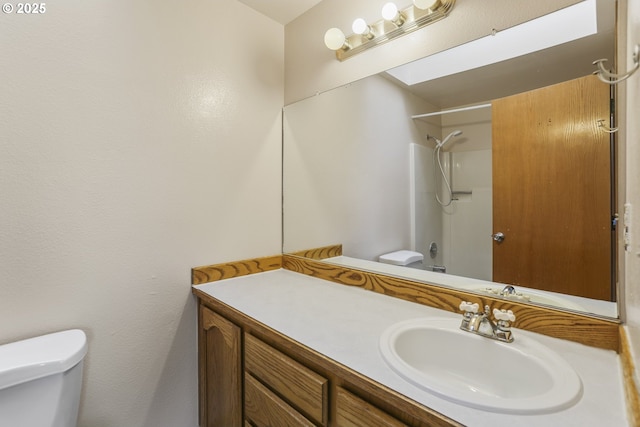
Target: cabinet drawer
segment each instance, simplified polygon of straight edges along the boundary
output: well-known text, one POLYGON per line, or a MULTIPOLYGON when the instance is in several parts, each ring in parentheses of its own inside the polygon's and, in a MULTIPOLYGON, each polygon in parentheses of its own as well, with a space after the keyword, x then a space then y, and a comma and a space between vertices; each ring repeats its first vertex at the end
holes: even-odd
POLYGON ((363 400, 342 388, 337 386, 336 411, 337 425, 341 427, 407 427, 406 425, 393 417, 363 400))
POLYGON ((258 427, 314 427, 314 425, 302 415, 296 411, 249 374, 245 374, 245 417, 258 427))
POLYGON ((245 370, 258 379, 303 414, 314 421, 322 425, 327 425, 328 419, 328 380, 249 334, 245 334, 245 370))

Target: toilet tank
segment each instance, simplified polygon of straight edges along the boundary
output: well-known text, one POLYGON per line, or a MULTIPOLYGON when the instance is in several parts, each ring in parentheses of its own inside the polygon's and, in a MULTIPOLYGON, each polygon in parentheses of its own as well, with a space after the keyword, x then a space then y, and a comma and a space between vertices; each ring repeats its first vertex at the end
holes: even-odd
POLYGON ((401 250, 393 252, 384 254, 378 257, 379 262, 389 264, 395 265, 412 267, 421 268, 424 257, 421 253, 413 251, 407 250, 401 250))
POLYGON ((87 340, 84 331, 73 329, 6 344, 0 346, 0 427, 76 427, 77 421, 82 381, 83 359, 87 351, 87 340))

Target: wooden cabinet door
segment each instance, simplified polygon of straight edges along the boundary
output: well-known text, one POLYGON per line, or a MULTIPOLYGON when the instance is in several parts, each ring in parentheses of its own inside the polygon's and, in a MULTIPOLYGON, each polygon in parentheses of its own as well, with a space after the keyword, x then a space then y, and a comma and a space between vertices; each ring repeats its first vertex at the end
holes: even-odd
POLYGON ((337 425, 340 427, 407 427, 405 424, 374 406, 349 392, 341 387, 337 387, 336 412, 337 425))
POLYGON ((241 353, 241 329, 237 326, 221 316, 201 305, 200 310, 199 362, 200 370, 200 425, 204 427, 239 427, 244 426, 242 408, 242 376, 241 353))
POLYGON ((612 233, 610 136, 598 126, 598 119, 609 124, 610 108, 610 89, 593 75, 587 77, 492 101, 493 200, 493 233, 503 232, 504 240, 493 244, 493 281, 603 300, 612 300, 612 233))

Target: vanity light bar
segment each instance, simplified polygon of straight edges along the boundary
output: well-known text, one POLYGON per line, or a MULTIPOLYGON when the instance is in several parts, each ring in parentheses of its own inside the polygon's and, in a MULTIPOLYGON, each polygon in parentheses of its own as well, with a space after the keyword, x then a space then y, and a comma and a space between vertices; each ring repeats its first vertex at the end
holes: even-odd
POLYGON ((340 29, 334 28, 329 29, 325 35, 325 43, 329 49, 335 50, 336 58, 341 61, 372 47, 379 45, 403 35, 407 34, 446 17, 451 12, 456 0, 430 0, 431 5, 423 9, 420 5, 429 2, 414 0, 413 4, 402 10, 398 10, 394 16, 389 16, 389 3, 382 9, 385 18, 367 26, 362 19, 357 19, 358 25, 354 25, 354 31, 361 32, 345 37, 340 29))

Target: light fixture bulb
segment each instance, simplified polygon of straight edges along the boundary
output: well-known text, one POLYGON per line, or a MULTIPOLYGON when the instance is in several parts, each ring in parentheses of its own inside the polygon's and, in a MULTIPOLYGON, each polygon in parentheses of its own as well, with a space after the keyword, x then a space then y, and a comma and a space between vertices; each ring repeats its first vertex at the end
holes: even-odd
POLYGON ((344 33, 340 29, 336 28, 331 28, 325 33, 324 40, 326 46, 330 49, 335 51, 345 47, 346 42, 346 38, 344 33))
POLYGON ((357 18, 353 23, 352 25, 352 29, 355 34, 365 35, 366 34, 371 30, 365 20, 361 18, 357 18))
POLYGON ((382 17, 386 20, 391 22, 399 27, 403 25, 405 21, 405 18, 402 13, 399 12, 397 6, 392 2, 388 2, 383 6, 382 11, 382 17))
POLYGON ((358 18, 353 22, 352 27, 353 32, 362 36, 369 40, 375 38, 375 34, 370 26, 366 23, 364 19, 358 18))
POLYGON ((396 5, 392 2, 388 2, 383 6, 382 11, 382 16, 385 20, 390 21, 395 21, 398 17, 398 9, 396 5))
POLYGON ((439 2, 439 0, 413 0, 413 3, 416 8, 422 10, 433 9, 439 2))

